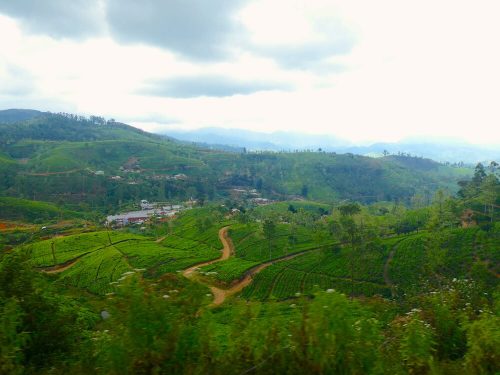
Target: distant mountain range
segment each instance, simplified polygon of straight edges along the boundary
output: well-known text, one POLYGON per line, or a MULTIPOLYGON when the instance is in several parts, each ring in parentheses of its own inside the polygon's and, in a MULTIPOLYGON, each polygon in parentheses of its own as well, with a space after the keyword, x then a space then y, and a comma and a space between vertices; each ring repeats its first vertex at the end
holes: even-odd
POLYGON ((344 153, 352 153, 361 155, 378 157, 384 155, 384 151, 390 154, 409 154, 413 156, 420 156, 438 161, 456 163, 461 162, 472 164, 479 162, 489 162, 493 160, 500 160, 500 146, 486 145, 480 146, 461 141, 451 140, 428 140, 410 139, 393 143, 383 142, 360 146, 355 145, 348 141, 329 135, 315 135, 284 131, 270 133, 256 132, 247 130, 210 127, 187 131, 179 130, 170 130, 163 133, 177 139, 207 145, 222 145, 237 149, 278 151, 305 150, 316 150, 320 148, 325 151, 344 153))
MULTIPOLYGON (((283 131, 268 133, 239 129, 228 129, 212 127, 188 131, 180 130, 170 130, 162 132, 162 134, 186 142, 193 142, 200 146, 207 148, 233 152, 262 150, 275 151, 316 150, 321 149, 325 151, 341 153, 351 153, 366 156, 378 157, 383 156, 384 152, 395 155, 402 154, 428 158, 442 162, 474 164, 478 162, 488 163, 493 160, 500 161, 500 145, 475 145, 462 141, 439 139, 434 140, 410 139, 394 143, 382 142, 361 146, 352 144, 352 142, 329 135, 318 135, 283 131)), ((48 113, 29 109, 10 109, 0 111, 0 123, 11 124, 28 120, 42 116, 48 113)))

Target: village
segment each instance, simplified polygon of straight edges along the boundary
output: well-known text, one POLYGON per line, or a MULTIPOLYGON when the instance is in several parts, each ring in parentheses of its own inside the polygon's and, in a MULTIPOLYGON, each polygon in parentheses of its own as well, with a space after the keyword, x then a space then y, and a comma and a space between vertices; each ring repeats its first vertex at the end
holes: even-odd
POLYGON ((196 201, 191 199, 183 204, 166 204, 159 202, 149 202, 143 199, 140 203, 140 210, 124 212, 116 215, 110 215, 106 217, 106 225, 113 227, 121 227, 134 224, 139 225, 143 224, 153 218, 161 218, 166 219, 174 217, 178 213, 184 210, 192 208, 196 201))

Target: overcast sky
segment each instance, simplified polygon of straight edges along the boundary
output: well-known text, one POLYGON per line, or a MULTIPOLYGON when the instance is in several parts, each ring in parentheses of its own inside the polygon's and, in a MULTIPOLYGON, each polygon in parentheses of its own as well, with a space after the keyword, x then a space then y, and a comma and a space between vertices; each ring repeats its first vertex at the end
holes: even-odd
POLYGON ((150 130, 215 126, 263 131, 286 130, 334 135, 357 142, 394 141, 407 137, 425 136, 462 138, 474 143, 500 143, 500 1, 422 0, 417 1, 393 0, 302 0, 140 0, 0 0, 0 109, 23 108, 103 115, 150 130))

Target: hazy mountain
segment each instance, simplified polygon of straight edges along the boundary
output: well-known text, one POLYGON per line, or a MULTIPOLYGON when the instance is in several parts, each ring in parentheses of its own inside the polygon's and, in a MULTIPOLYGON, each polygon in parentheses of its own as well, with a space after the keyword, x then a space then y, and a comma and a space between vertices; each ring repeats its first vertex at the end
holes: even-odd
POLYGON ((13 123, 21 121, 29 120, 40 116, 45 113, 37 110, 25 109, 8 109, 6 110, 0 110, 0 123, 13 123))
POLYGON ((223 144, 235 147, 244 147, 250 150, 270 150, 270 151, 315 149, 322 148, 329 150, 350 145, 351 143, 342 139, 328 135, 319 135, 280 131, 271 133, 256 132, 242 129, 229 129, 210 127, 190 131, 176 130, 165 131, 164 134, 168 135, 177 139, 201 143, 216 144, 223 144))
POLYGON ((419 139, 409 139, 394 143, 380 142, 362 146, 354 145, 350 142, 330 135, 315 135, 291 132, 279 132, 267 133, 236 129, 227 129, 211 127, 188 131, 172 130, 164 133, 172 137, 186 141, 209 144, 224 144, 234 147, 245 148, 249 150, 270 150, 274 151, 287 150, 303 150, 307 149, 316 150, 320 148, 326 151, 332 151, 342 153, 351 153, 370 156, 382 156, 385 151, 391 154, 398 154, 402 153, 431 159, 442 162, 453 162, 475 163, 500 159, 500 146, 484 145, 480 146, 461 141, 442 139, 425 140, 419 139))

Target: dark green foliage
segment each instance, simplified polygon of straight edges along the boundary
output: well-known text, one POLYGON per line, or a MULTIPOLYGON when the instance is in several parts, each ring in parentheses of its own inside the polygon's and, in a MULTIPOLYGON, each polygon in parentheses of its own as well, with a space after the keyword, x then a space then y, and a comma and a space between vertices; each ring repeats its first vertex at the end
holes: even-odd
POLYGON ((83 339, 82 332, 87 329, 91 328, 96 317, 91 312, 75 303, 76 302, 54 292, 54 289, 37 274, 32 271, 25 255, 21 254, 12 254, 2 257, 0 264, 0 324, 2 328, 0 332, 0 367, 3 373, 23 373, 22 368, 33 370, 57 365, 63 368, 69 361, 74 361, 77 350, 83 339))

